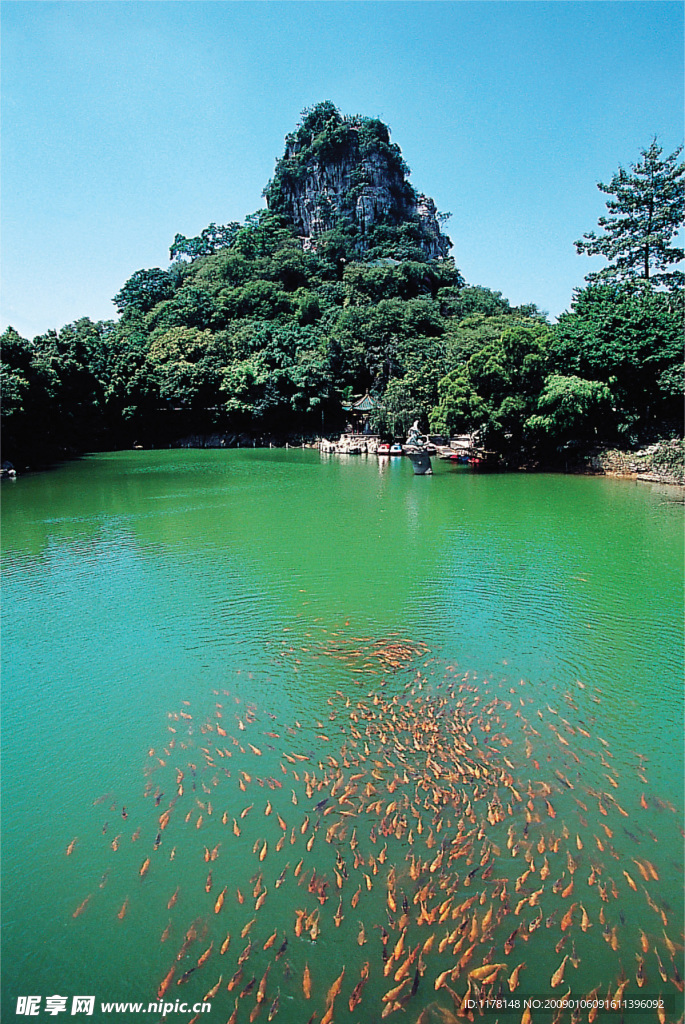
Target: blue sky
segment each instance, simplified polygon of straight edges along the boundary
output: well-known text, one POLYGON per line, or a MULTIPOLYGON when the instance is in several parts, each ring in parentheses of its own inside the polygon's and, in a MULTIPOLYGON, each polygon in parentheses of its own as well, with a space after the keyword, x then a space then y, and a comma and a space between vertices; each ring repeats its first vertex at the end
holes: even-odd
POLYGON ((261 193, 303 108, 328 98, 343 112, 382 117, 412 170, 411 182, 452 215, 446 230, 454 242, 453 257, 467 281, 502 291, 513 303, 535 302, 554 317, 569 306, 574 288, 603 261, 577 255, 572 242, 595 227, 607 200, 595 185, 636 160, 656 133, 666 155, 681 143, 683 132, 683 5, 679 2, 536 2, 459 0, 307 2, 201 0, 80 2, 2 2, 2 328, 10 323, 27 338, 86 316, 102 320, 117 316, 110 299, 137 269, 168 265, 168 250, 176 232, 194 236, 211 222, 239 221, 264 205, 261 193))

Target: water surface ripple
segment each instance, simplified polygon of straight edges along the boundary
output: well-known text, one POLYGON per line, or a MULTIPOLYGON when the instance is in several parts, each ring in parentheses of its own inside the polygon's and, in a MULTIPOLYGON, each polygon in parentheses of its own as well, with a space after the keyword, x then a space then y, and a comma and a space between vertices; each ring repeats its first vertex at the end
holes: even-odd
MULTIPOLYGON (((112 452, 3 485, 3 1016, 9 1020, 20 994, 91 991, 103 998, 151 998, 172 952, 159 946, 172 876, 137 878, 143 850, 128 837, 112 858, 111 839, 151 811, 142 787, 150 753, 167 745, 169 716, 188 702, 209 712, 219 693, 231 721, 252 705, 260 723, 265 766, 278 776, 277 744, 267 736, 298 729, 292 747, 322 758, 321 723, 328 723, 335 690, 356 700, 383 680, 389 694, 419 681, 439 692, 445 678, 479 678, 506 700, 518 700, 532 722, 558 707, 610 744, 615 776, 627 779, 621 798, 636 805, 644 786, 633 778, 637 756, 649 770, 650 792, 679 809, 682 804, 682 580, 683 556, 682 506, 662 492, 613 480, 555 476, 475 475, 438 462, 432 478, 414 477, 406 460, 324 459, 313 451, 112 452), (380 646, 400 639, 416 647, 414 660, 385 674, 375 657, 380 646), (73 910, 93 888, 102 909, 73 919, 73 910), (79 859, 63 857, 66 845, 78 835, 79 859), (124 896, 130 897, 129 919, 116 920, 124 896), (127 980, 113 992, 111 977, 127 980)), ((614 840, 622 857, 659 852, 668 884, 682 891, 682 849, 669 810, 650 824, 658 847, 630 821, 614 840)), ((200 886, 202 835, 186 834, 173 861, 182 885, 200 886)), ((318 941, 336 963, 343 939, 356 949, 357 923, 353 910, 340 932, 328 928, 318 941)), ((588 938, 589 962, 607 953, 599 926, 588 938)), ((550 771, 558 754, 544 731, 539 759, 550 771)), ((274 915, 279 928, 292 933, 292 906, 274 915)), ((245 837, 255 842, 262 833, 246 819, 245 837)), ((206 975, 193 991, 198 999, 214 979, 206 975)), ((624 914, 639 919, 628 893, 624 914)), ((635 972, 632 947, 625 968, 635 972)))

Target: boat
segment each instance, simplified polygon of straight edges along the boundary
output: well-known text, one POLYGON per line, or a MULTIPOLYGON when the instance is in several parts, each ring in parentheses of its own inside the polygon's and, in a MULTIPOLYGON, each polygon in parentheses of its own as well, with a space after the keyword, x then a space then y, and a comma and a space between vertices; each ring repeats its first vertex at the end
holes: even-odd
POLYGON ((483 471, 497 468, 499 464, 499 457, 497 452, 493 451, 487 451, 483 449, 478 449, 473 455, 468 458, 468 464, 471 469, 483 471))
POLYGON ((403 446, 399 443, 395 443, 390 446, 389 450, 389 454, 392 456, 403 455, 403 446))
POLYGON ((425 448, 421 448, 412 446, 405 446, 405 452, 409 458, 415 475, 431 475, 433 471, 429 452, 425 448))
POLYGON ((414 475, 432 475, 432 468, 430 454, 437 450, 435 445, 428 442, 427 436, 421 435, 418 428, 418 419, 410 429, 408 436, 402 449, 411 460, 414 475))
POLYGON ((390 455, 390 445, 387 443, 383 443, 378 445, 377 452, 378 455, 390 455))

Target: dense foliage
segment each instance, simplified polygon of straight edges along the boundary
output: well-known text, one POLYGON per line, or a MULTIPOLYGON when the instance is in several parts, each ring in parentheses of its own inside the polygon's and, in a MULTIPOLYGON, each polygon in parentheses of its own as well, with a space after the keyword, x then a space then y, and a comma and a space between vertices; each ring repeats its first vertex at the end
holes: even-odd
MULTIPOLYGON (((411 241, 413 225, 396 225, 361 258, 353 237, 343 227, 324 233, 315 248, 305 249, 284 212, 272 209, 249 216, 244 224, 211 225, 194 239, 175 236, 170 267, 137 270, 114 297, 120 319, 96 324, 86 318, 28 341, 10 327, 1 338, 4 457, 22 465, 85 449, 169 443, 191 433, 271 435, 334 433, 345 426, 344 398, 369 391, 379 402, 372 425, 388 436, 402 435, 416 417, 425 429, 447 434, 478 429, 486 446, 501 452, 515 464, 533 459, 554 460, 570 446, 629 443, 681 431, 683 291, 671 283, 670 291, 655 289, 653 281, 625 281, 621 270, 576 292, 570 310, 554 326, 532 305, 514 307, 497 291, 465 284, 452 259, 430 260, 411 241), (406 256, 398 259, 398 239, 404 230, 406 256)), ((306 113, 295 140, 301 145, 335 146, 337 119, 320 107, 306 113)), ((387 130, 378 122, 355 119, 369 134, 368 145, 386 142, 387 130)))

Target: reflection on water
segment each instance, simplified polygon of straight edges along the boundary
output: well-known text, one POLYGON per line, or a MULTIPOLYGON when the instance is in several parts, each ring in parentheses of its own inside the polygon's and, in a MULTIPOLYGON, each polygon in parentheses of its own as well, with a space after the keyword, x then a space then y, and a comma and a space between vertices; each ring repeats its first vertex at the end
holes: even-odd
POLYGON ((438 463, 433 478, 414 477, 404 460, 321 459, 313 452, 256 451, 122 453, 95 457, 3 489, 4 1011, 14 1013, 17 995, 92 992, 102 999, 153 999, 174 964, 165 998, 199 1000, 222 978, 215 1009, 227 1019, 238 996, 239 1019, 324 1017, 327 991, 346 965, 334 1013, 344 1017, 357 984, 361 1019, 379 1019, 384 1009, 440 1021, 469 990, 497 991, 521 964, 516 993, 582 995, 627 981, 626 994, 679 994, 677 969, 683 910, 670 894, 681 891, 682 720, 681 511, 666 495, 605 480, 560 477, 476 476, 438 463), (312 1001, 302 992, 305 961, 311 971, 312 1001), (549 983, 563 963, 563 982, 549 983))

